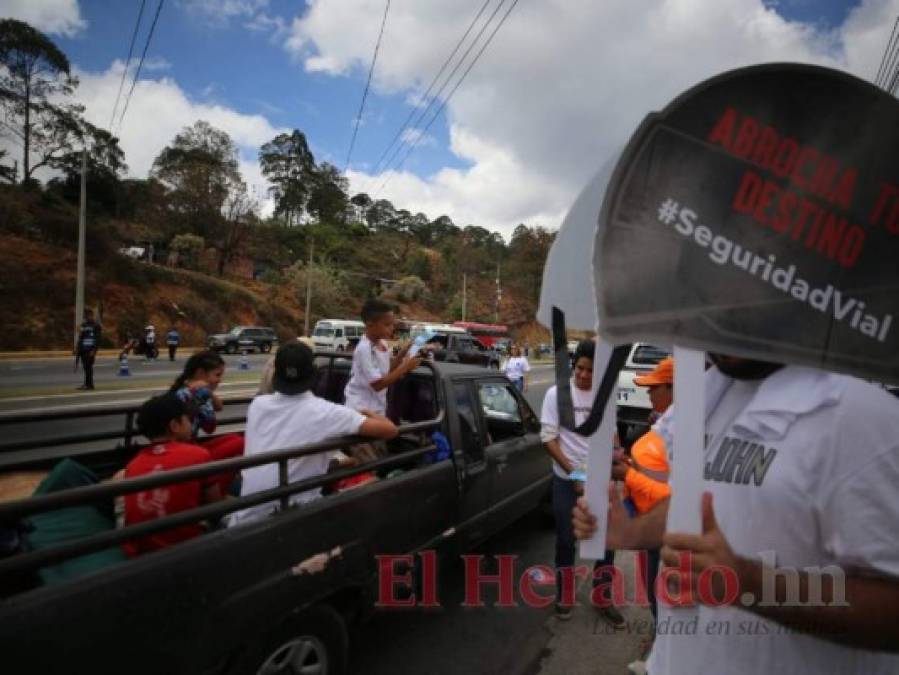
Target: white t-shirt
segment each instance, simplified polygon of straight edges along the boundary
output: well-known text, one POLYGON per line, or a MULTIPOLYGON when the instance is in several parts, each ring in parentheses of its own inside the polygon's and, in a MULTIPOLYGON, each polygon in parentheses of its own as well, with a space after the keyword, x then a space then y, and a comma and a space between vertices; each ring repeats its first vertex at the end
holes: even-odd
POLYGON ((528 360, 524 357, 512 357, 505 363, 504 371, 508 378, 513 381, 521 379, 531 370, 528 360))
POLYGON ((387 405, 387 387, 376 392, 370 384, 388 375, 390 371, 391 353, 380 339, 377 344, 371 342, 367 336, 363 335, 354 351, 350 379, 345 388, 345 405, 354 410, 365 410, 382 415, 386 415, 387 405))
MULTIPOLYGON (((256 396, 248 408, 245 442, 245 455, 249 456, 280 449, 294 448, 339 436, 357 433, 365 419, 361 414, 344 406, 335 404, 306 392, 292 397, 278 393, 256 396)), ((288 460, 288 476, 291 483, 314 476, 324 474, 337 451, 330 451, 288 460)), ((241 495, 245 496, 278 487, 278 463, 272 463, 243 470, 241 495)), ((230 524, 258 519, 275 511, 280 503, 276 501, 248 508, 232 515, 230 524)), ((321 496, 319 488, 291 495, 291 504, 308 502, 321 496)))
MULTIPOLYGON (((789 365, 759 383, 735 382, 711 368, 706 378, 708 443, 704 458, 704 488, 712 493, 716 520, 736 555, 752 558, 776 554, 776 566, 798 569, 836 565, 846 569, 856 567, 899 578, 899 498, 899 400, 880 389, 857 379, 789 365)), ((698 606, 698 623, 690 635, 672 635, 681 612, 659 603, 659 631, 647 669, 654 675, 710 673, 838 673, 899 674, 899 655, 849 648, 805 634, 791 633, 778 624, 735 606, 718 608, 698 606)))
MULTIPOLYGON (((589 447, 589 438, 560 427, 557 400, 557 386, 553 385, 547 391, 544 398, 541 415, 541 439, 544 443, 558 438, 563 453, 575 469, 586 464, 589 447)), ((593 403, 592 392, 578 389, 572 381, 570 386, 574 411, 575 424, 579 425, 585 421, 589 414, 593 403)), ((557 462, 553 461, 553 469, 555 474, 561 478, 566 478, 568 474, 557 462)))

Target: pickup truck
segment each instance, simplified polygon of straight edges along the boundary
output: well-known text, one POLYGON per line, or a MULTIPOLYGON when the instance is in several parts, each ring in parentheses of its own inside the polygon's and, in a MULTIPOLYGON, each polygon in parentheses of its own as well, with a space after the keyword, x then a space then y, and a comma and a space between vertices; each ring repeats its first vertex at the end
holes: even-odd
POLYGON ((437 346, 429 351, 434 355, 434 360, 473 365, 491 368, 499 370, 500 358, 497 351, 486 346, 471 335, 449 333, 451 334, 438 334, 432 337, 428 344, 437 346))
MULTIPOLYGON (((551 477, 550 462, 539 440, 539 419, 510 382, 498 373, 466 365, 440 363, 424 365, 392 388, 388 414, 402 426, 385 457, 363 465, 287 484, 286 462, 293 457, 347 446, 360 439, 350 437, 303 448, 282 450, 0 503, 0 523, 21 523, 41 512, 88 505, 110 507, 114 496, 275 461, 280 466, 281 486, 265 493, 233 499, 46 549, 17 553, 0 561, 0 579, 35 571, 87 553, 106 550, 130 538, 192 521, 214 522, 229 513, 260 502, 280 500, 281 509, 266 520, 216 528, 190 541, 51 585, 11 590, 0 602, 0 633, 5 673, 304 673, 341 674, 347 665, 348 624, 371 615, 379 592, 379 555, 410 554, 414 563, 394 573, 410 575, 413 595, 421 577, 420 553, 455 554, 466 550, 543 504, 551 477), (334 492, 301 506, 288 506, 289 495, 370 470, 383 478, 346 491, 334 492), (435 457, 435 430, 449 440, 449 457, 435 457)), ((338 402, 349 373, 349 361, 333 353, 319 370, 316 394, 338 402)), ((78 461, 90 465, 90 455, 80 455, 78 461)), ((111 472, 107 452, 101 465, 111 472)))
POLYGON ((670 356, 669 352, 662 348, 646 343, 634 343, 623 367, 618 376, 617 402, 617 427, 621 442, 628 446, 648 429, 648 421, 652 408, 646 387, 639 387, 634 382, 634 378, 649 372, 663 359, 670 356))

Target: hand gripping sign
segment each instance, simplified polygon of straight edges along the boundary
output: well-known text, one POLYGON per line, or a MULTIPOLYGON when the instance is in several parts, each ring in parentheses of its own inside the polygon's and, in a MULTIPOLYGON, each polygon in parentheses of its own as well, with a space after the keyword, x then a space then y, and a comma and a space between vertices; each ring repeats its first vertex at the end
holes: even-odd
MULTIPOLYGON (((668 528, 698 532, 704 416, 701 349, 774 362, 801 364, 888 382, 899 382, 899 159, 899 101, 870 84, 835 70, 796 64, 773 64, 736 70, 711 79, 682 94, 661 112, 650 114, 633 135, 608 178, 593 180, 572 209, 546 266, 539 318, 548 324, 547 306, 567 310, 582 314, 583 291, 567 305, 559 277, 569 277, 577 255, 590 248, 587 231, 594 232, 592 252, 597 332, 612 345, 639 339, 675 345, 675 397, 675 411, 676 457, 672 457, 672 498, 668 528)), ((591 422, 600 421, 609 401, 596 400, 591 422)), ((606 482, 607 473, 588 477, 588 499, 592 481, 606 482)), ((579 431, 589 435, 597 425, 584 425, 579 431)))

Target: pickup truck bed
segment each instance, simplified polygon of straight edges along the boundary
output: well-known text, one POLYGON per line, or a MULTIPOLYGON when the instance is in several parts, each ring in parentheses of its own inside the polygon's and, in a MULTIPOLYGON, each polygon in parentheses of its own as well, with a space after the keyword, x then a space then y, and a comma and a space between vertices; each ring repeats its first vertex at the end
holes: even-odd
MULTIPOLYGON (((391 414, 405 424, 403 437, 386 458, 362 467, 281 487, 278 497, 363 471, 406 467, 402 474, 281 511, 267 520, 215 531, 183 544, 122 563, 72 581, 19 593, 0 601, 0 638, 7 672, 176 673, 249 673, 281 672, 274 668, 285 659, 321 666, 319 673, 343 673, 347 651, 346 623, 370 613, 378 596, 378 555, 413 554, 430 549, 446 554, 465 550, 541 504, 551 477, 549 461, 539 441, 537 418, 507 379, 480 368, 437 363, 417 371, 394 391, 391 414), (430 440, 419 438, 435 429, 446 435, 452 448, 450 459, 429 463, 430 440)), ((239 463, 259 462, 259 458, 240 459, 127 481, 103 489, 121 492, 154 480, 170 483, 192 471, 210 472, 239 463)), ((316 385, 319 393, 337 392, 348 374, 348 362, 333 359, 316 385)), ((0 522, 20 517, 40 501, 36 498, 0 505, 0 522)), ((205 519, 246 506, 245 499, 203 507, 205 519)), ((264 462, 348 443, 353 439, 343 439, 314 448, 273 452, 264 462)), ((0 560, 0 575, 11 572, 32 553, 0 560)), ((104 534, 121 539, 134 535, 127 529, 104 534)))

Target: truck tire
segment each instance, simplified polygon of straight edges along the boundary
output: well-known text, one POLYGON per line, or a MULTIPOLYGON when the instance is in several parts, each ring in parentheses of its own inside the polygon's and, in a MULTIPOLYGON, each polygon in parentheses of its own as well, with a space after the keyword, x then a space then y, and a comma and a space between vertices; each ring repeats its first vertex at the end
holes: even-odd
POLYGON ((225 352, 232 355, 236 353, 237 351, 237 345, 234 343, 228 343, 225 348, 225 352))
POLYGON ((240 657, 229 672, 233 675, 299 675, 303 673, 314 673, 318 675, 344 675, 347 667, 348 637, 344 620, 336 610, 326 605, 319 605, 311 608, 289 619, 276 629, 262 633, 258 641, 250 646, 240 657))
POLYGON ((263 353, 269 353, 271 349, 271 344, 267 343, 262 343, 260 346, 260 352, 263 353))

